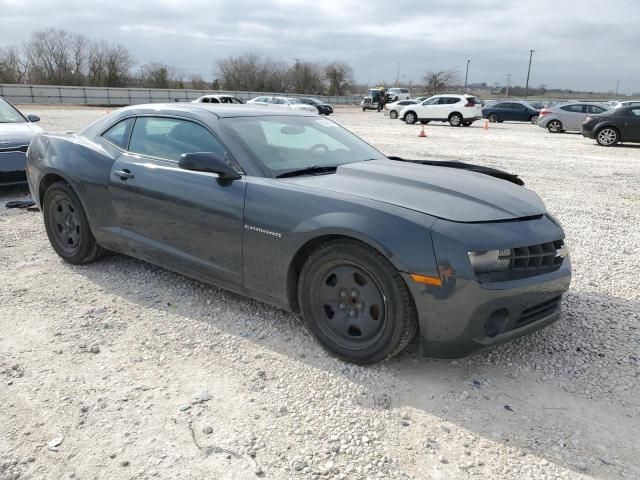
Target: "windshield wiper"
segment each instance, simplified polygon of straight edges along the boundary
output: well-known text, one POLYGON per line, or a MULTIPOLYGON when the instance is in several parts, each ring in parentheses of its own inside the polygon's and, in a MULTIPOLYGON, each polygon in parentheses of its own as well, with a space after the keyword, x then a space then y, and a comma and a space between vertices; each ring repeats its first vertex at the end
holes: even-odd
POLYGON ((291 170, 280 174, 275 177, 278 178, 282 178, 299 176, 308 175, 313 175, 333 173, 337 170, 337 166, 312 166, 301 169, 291 170))

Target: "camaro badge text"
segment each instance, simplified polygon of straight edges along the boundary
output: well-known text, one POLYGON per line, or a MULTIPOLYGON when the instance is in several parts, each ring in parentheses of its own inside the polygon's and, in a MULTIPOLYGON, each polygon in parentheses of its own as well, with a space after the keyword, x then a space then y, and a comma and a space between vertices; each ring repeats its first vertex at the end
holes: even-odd
POLYGON ((277 238, 281 238, 282 234, 257 227, 251 225, 245 224, 244 227, 245 229, 253 231, 267 235, 277 238))

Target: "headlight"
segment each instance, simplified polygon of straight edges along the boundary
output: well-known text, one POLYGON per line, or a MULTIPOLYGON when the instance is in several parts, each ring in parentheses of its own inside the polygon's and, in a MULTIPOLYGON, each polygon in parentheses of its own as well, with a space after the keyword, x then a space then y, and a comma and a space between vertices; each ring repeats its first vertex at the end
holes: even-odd
POLYGON ((500 250, 495 250, 475 252, 468 252, 468 254, 470 261, 475 273, 484 273, 504 270, 508 268, 511 260, 511 249, 502 249, 500 250))

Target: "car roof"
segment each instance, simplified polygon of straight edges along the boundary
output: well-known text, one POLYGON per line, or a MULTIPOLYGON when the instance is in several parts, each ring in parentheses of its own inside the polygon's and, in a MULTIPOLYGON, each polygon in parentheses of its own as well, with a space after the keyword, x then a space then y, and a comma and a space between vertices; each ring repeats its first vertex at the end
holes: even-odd
POLYGON ((316 116, 313 114, 298 110, 282 109, 270 109, 262 107, 254 107, 250 105, 234 105, 173 102, 175 103, 160 103, 137 105, 125 107, 119 110, 122 112, 126 111, 134 115, 139 114, 149 115, 152 112, 161 115, 179 114, 185 112, 191 112, 196 113, 204 110, 209 112, 219 118, 236 117, 275 116, 316 116))

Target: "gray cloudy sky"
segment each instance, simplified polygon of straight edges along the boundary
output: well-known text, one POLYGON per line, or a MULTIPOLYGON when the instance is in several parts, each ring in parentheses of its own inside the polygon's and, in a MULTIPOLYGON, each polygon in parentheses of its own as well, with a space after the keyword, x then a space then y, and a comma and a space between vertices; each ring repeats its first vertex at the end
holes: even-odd
POLYGON ((392 0, 381 1, 353 0, 112 0, 105 2, 86 0, 0 0, 0 46, 23 43, 34 29, 54 27, 82 33, 93 38, 105 38, 125 45, 140 63, 155 61, 175 65, 188 74, 194 72, 211 79, 214 61, 229 55, 252 51, 288 60, 298 58, 317 61, 344 60, 353 66, 355 79, 362 83, 395 80, 398 61, 401 77, 418 82, 427 70, 457 67, 464 76, 466 59, 471 59, 469 82, 506 83, 506 74, 512 74, 512 83, 524 85, 530 48, 535 50, 530 84, 578 89, 613 90, 620 79, 620 90, 627 93, 640 91, 640 1, 634 0, 527 0, 392 0))

